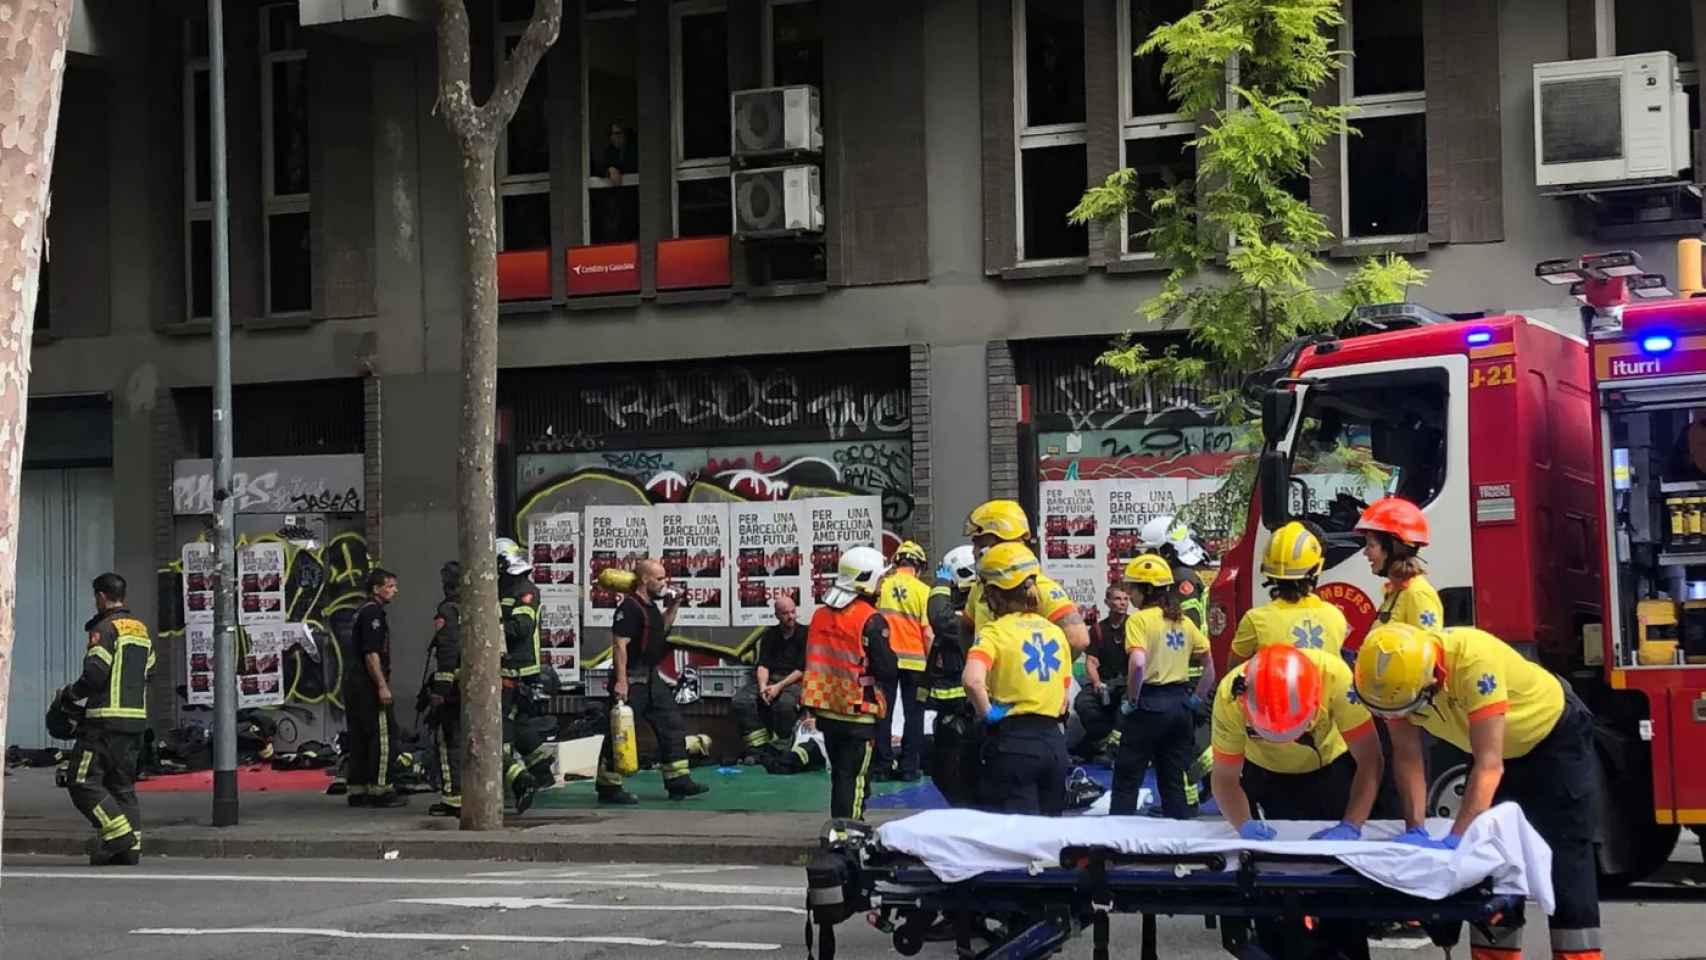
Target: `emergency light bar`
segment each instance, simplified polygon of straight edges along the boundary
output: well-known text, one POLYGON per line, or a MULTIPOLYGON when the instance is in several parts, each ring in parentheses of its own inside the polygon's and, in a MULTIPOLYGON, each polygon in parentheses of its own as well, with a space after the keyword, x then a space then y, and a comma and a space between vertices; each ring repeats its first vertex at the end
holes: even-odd
POLYGON ((1535 269, 1536 277, 1551 285, 1569 285, 1581 283, 1586 279, 1579 269, 1579 261, 1571 259, 1552 259, 1539 262, 1535 269))
POLYGON ((1645 299, 1667 299, 1674 296, 1673 292, 1667 286, 1666 278, 1661 274, 1643 274, 1630 277, 1626 282, 1628 291, 1635 297, 1645 299))
POLYGON ((1581 266, 1588 275, 1597 278, 1638 276, 1644 273, 1640 265, 1640 256, 1632 250, 1620 250, 1605 253, 1584 255, 1581 259, 1581 266))

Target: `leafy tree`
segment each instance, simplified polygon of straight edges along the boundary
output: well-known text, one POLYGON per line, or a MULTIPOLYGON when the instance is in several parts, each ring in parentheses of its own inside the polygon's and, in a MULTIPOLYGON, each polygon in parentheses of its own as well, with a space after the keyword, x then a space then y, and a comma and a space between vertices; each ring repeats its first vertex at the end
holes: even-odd
MULTIPOLYGON (((1135 55, 1161 55, 1164 76, 1181 115, 1202 118, 1200 133, 1188 143, 1198 158, 1198 179, 1146 190, 1133 169, 1121 169, 1088 190, 1068 218, 1075 223, 1118 223, 1128 212, 1147 211, 1152 226, 1144 231, 1149 249, 1168 270, 1162 289, 1139 308, 1151 326, 1186 328, 1188 349, 1150 350, 1130 333, 1116 341, 1098 362, 1159 390, 1203 380, 1212 369, 1239 384, 1296 338, 1338 329, 1357 305, 1402 300, 1408 286, 1423 282, 1427 274, 1398 255, 1366 259, 1341 277, 1327 268, 1318 255, 1334 240, 1325 218, 1287 188, 1308 176, 1314 155, 1339 135, 1353 135, 1350 107, 1314 102, 1312 92, 1336 83, 1343 55, 1332 42, 1343 22, 1339 0, 1208 0, 1201 8, 1154 30, 1135 55)), ((1207 534, 1241 529, 1255 476, 1253 411, 1241 388, 1214 394, 1210 401, 1224 422, 1240 427, 1239 456, 1217 495, 1198 498, 1183 511, 1187 520, 1207 534)), ((1366 457, 1342 450, 1348 472, 1367 472, 1366 457)))

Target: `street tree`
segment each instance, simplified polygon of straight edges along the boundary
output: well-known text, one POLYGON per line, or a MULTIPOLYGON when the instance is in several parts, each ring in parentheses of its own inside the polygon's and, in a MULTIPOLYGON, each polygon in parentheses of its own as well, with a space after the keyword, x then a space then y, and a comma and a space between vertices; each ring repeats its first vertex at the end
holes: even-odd
MULTIPOLYGON (((1319 256, 1335 239, 1324 217, 1288 187, 1306 182, 1314 156, 1340 136, 1356 136, 1351 108, 1315 98, 1315 91, 1336 89, 1344 55, 1333 43, 1343 22, 1340 0, 1207 0, 1198 9, 1154 30, 1134 55, 1162 57, 1161 70, 1182 116, 1201 118, 1200 132, 1188 143, 1197 157, 1197 179, 1153 184, 1126 167, 1089 189, 1068 217, 1075 224, 1098 222, 1113 230, 1127 214, 1147 215, 1147 247, 1168 270, 1160 290, 1137 311, 1152 326, 1184 329, 1186 346, 1151 350, 1130 333, 1116 341, 1098 360, 1158 396, 1204 380, 1211 371, 1235 385, 1208 398, 1220 419, 1238 429, 1238 456, 1218 493, 1195 500, 1183 513, 1200 530, 1223 533, 1242 528, 1254 479, 1252 399, 1241 387, 1293 339, 1340 328, 1357 305, 1402 300, 1408 286, 1423 282, 1427 274, 1398 255, 1366 259, 1341 274, 1327 268, 1319 256)), ((1348 469, 1365 470, 1370 466, 1353 451, 1342 451, 1348 469)))
POLYGON ((496 272, 497 236, 495 169, 496 149, 539 63, 560 34, 563 0, 535 0, 532 16, 516 47, 498 67, 493 91, 483 104, 475 104, 470 77, 470 26, 465 0, 439 0, 437 35, 439 77, 436 106, 459 148, 462 171, 464 281, 462 353, 462 401, 458 472, 458 513, 463 653, 460 686, 464 741, 462 829, 489 830, 501 828, 503 803, 500 661, 503 648, 494 546, 495 536, 494 467, 498 301, 496 272))
MULTIPOLYGON (((4 752, 15 627, 17 553, 20 528, 20 483, 27 411, 31 347, 41 259, 50 204, 50 184, 73 0, 10 0, 0 18, 0 206, 0 314, 6 318, 0 338, 0 476, 5 492, 0 498, 0 752, 4 752)), ((3 783, 0 779, 0 821, 4 810, 3 783)))

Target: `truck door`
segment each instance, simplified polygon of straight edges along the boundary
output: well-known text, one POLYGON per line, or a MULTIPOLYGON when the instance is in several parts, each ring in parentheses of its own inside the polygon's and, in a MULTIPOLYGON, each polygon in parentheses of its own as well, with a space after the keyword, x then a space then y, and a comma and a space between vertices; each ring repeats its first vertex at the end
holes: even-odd
MULTIPOLYGON (((1424 551, 1429 580, 1442 592, 1472 585, 1468 467, 1467 359, 1462 356, 1434 356, 1306 371, 1292 428, 1275 446, 1289 460, 1290 518, 1315 524, 1323 535, 1326 555, 1319 593, 1342 609, 1351 627, 1351 646, 1357 645, 1379 612, 1384 579, 1371 571, 1354 528, 1365 506, 1388 493, 1417 502, 1429 521, 1432 542, 1424 551)), ((1272 531, 1258 526, 1255 555, 1258 565, 1272 531)), ((1254 605, 1269 602, 1259 576, 1252 578, 1254 605)))

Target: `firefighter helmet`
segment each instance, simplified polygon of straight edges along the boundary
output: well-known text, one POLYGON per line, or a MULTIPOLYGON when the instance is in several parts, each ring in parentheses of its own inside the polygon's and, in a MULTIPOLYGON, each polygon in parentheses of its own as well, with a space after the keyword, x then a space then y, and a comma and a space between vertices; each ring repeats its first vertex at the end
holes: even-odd
POLYGON ((1399 718, 1415 712, 1429 701, 1437 684, 1443 680, 1443 658, 1439 640, 1435 635, 1407 623, 1389 622, 1377 626, 1368 633, 1359 650, 1354 670, 1354 685, 1357 696, 1371 712, 1384 717, 1399 718))
POLYGON ((1286 644, 1276 644, 1261 648, 1251 660, 1245 671, 1239 702, 1249 727, 1265 741, 1283 743, 1294 742, 1314 724, 1322 699, 1322 671, 1308 653, 1286 644))
POLYGON ((1147 554, 1135 558, 1126 565, 1123 576, 1124 581, 1159 587, 1170 587, 1174 582, 1174 576, 1170 565, 1160 556, 1153 554, 1147 554))
POLYGON ((1291 521, 1274 532, 1267 545, 1261 567, 1262 575, 1275 580, 1299 580, 1318 575, 1324 566, 1324 553, 1319 539, 1300 522, 1291 521))
POLYGON ((1034 553, 1022 543, 1001 543, 986 551, 978 564, 978 576, 987 585, 1005 590, 1017 589, 1040 573, 1040 564, 1034 553))
POLYGON ((943 570, 947 579, 951 579, 954 585, 962 589, 969 589, 977 580, 977 560, 974 549, 969 543, 950 550, 945 556, 943 562, 943 570))
POLYGON ((841 555, 835 580, 823 599, 824 604, 834 609, 844 608, 859 595, 871 596, 876 595, 886 563, 880 551, 870 546, 855 546, 841 555))
POLYGON ((495 548, 500 571, 512 575, 519 575, 531 572, 532 564, 525 549, 511 538, 497 538, 495 548))
POLYGON ((980 505, 969 513, 965 527, 965 535, 974 538, 981 535, 993 535, 1002 541, 1017 542, 1028 539, 1031 533, 1029 521, 1021 505, 1014 500, 991 500, 980 505))
POLYGON ((1145 549, 1158 550, 1164 547, 1171 547, 1179 562, 1187 566, 1195 566, 1203 561, 1205 555, 1203 549, 1194 539, 1188 526, 1171 515, 1162 515, 1152 519, 1140 529, 1141 544, 1145 549))
POLYGON ((928 562, 928 554, 921 545, 911 540, 902 542, 895 550, 892 557, 893 562, 897 565, 905 563, 919 569, 923 568, 928 562))
POLYGON ((1415 504, 1403 498, 1389 496, 1377 500, 1363 511, 1354 530, 1385 533, 1412 547, 1425 546, 1429 541, 1429 526, 1425 516, 1415 504))

